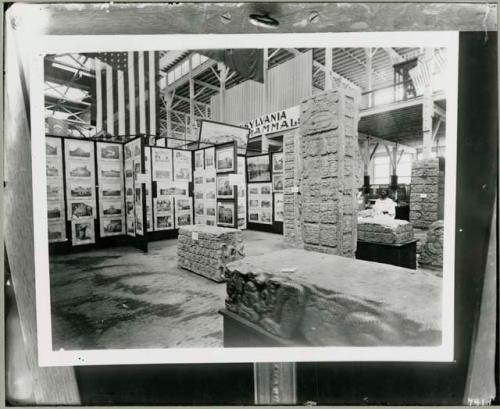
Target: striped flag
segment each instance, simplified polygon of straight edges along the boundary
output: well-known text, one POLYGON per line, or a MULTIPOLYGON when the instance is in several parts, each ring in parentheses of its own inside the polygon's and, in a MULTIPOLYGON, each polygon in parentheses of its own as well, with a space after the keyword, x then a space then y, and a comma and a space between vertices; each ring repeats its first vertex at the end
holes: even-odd
POLYGON ((160 78, 159 69, 159 52, 153 51, 142 51, 138 52, 117 52, 95 53, 88 56, 94 58, 95 76, 95 82, 92 91, 93 102, 92 107, 92 118, 95 123, 97 133, 102 131, 115 136, 144 134, 155 135, 160 132, 158 111, 159 113, 160 95, 158 82, 160 78))

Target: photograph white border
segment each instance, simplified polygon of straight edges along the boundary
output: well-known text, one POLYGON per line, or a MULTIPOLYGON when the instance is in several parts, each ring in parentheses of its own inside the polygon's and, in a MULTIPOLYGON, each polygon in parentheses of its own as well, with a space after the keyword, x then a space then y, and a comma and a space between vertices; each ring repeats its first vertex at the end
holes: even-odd
POLYGON ((454 277, 457 117, 458 63, 458 32, 392 32, 277 34, 203 34, 199 35, 55 36, 28 36, 22 44, 31 45, 29 56, 29 69, 32 134, 32 157, 36 299, 39 366, 97 365, 175 363, 340 361, 418 361, 451 362, 454 356, 454 277), (444 254, 442 312, 442 345, 435 347, 321 347, 229 348, 197 348, 98 350, 52 351, 52 327, 50 297, 50 284, 47 230, 47 213, 45 163, 44 95, 43 88, 43 58, 45 54, 56 54, 72 52, 141 51, 164 50, 166 43, 171 50, 210 48, 230 48, 237 44, 239 48, 262 48, 264 44, 270 48, 371 47, 446 47, 448 59, 446 92, 447 110, 446 143, 445 213, 444 254))

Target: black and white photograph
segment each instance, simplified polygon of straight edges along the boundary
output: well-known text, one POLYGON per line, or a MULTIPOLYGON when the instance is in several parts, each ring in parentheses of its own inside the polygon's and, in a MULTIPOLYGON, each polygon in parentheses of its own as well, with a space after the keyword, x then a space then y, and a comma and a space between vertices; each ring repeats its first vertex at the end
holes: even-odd
POLYGON ((47 183, 47 198, 48 200, 61 199, 63 198, 63 186, 57 182, 51 182, 47 183))
POLYGON ((76 202, 70 202, 70 205, 68 209, 68 221, 74 218, 89 217, 94 217, 94 210, 92 204, 89 202, 74 201, 76 202))
POLYGON ((231 201, 217 201, 217 225, 225 227, 235 227, 235 203, 231 201))
POLYGON ((52 222, 48 223, 48 239, 49 243, 54 243, 66 241, 66 226, 64 222, 52 222))
POLYGON ((111 236, 120 235, 124 234, 124 218, 103 218, 100 225, 101 231, 100 233, 101 237, 106 237, 111 236))
POLYGON ((236 158, 234 145, 221 148, 215 150, 216 156, 216 169, 217 173, 231 172, 235 172, 235 160, 236 158))
POLYGON ((65 140, 66 154, 66 160, 77 159, 91 159, 93 152, 93 143, 88 141, 80 141, 71 139, 65 140))
POLYGON ((205 169, 215 168, 215 148, 211 147, 212 148, 208 148, 204 149, 204 155, 205 165, 205 169))
POLYGON ((281 153, 274 153, 272 156, 272 169, 273 173, 279 173, 283 172, 283 154, 281 153))
POLYGON ((204 155, 204 149, 195 151, 194 156, 194 165, 195 171, 197 170, 204 169, 204 160, 205 162, 204 155))
POLYGON ((42 365, 82 365, 77 358, 85 359, 85 364, 366 361, 452 361, 453 315, 444 306, 453 304, 453 261, 456 140, 456 117, 447 110, 456 109, 457 37, 446 32, 439 36, 324 34, 293 37, 269 36, 263 43, 259 33, 246 37, 245 48, 235 49, 235 35, 169 41, 130 42, 130 47, 113 48, 113 37, 98 44, 85 37, 85 45, 46 42, 33 58, 32 112, 33 174, 41 169, 41 196, 32 198, 49 207, 35 218, 60 221, 68 211, 92 220, 72 220, 72 237, 67 249, 48 242, 47 223, 36 223, 37 259, 48 260, 47 268, 37 264, 42 287, 40 317, 52 324, 40 333, 42 365), (45 194, 44 168, 50 163, 45 156, 45 84, 58 75, 71 78, 76 69, 86 71, 89 137, 68 137, 65 180, 71 195, 53 207, 45 194), (155 137, 170 147, 168 138, 184 141, 187 149, 154 147, 155 137), (110 140, 123 144, 124 168, 114 149, 103 150, 100 143, 114 147, 110 140), (229 64, 236 54, 241 61, 258 58, 254 64, 229 64), (147 183, 141 164, 148 168, 155 183, 147 183), (133 163, 136 181, 126 185, 133 163), (247 139, 252 127, 258 126, 258 137, 247 139), (99 189, 99 212, 95 203, 94 189, 99 189), (222 91, 219 78, 230 77, 222 91), (106 241, 101 237, 124 235, 106 241))
POLYGON ((257 156, 247 157, 247 168, 248 182, 271 182, 271 168, 270 159, 269 155, 261 155, 257 156))
POLYGON ((249 134, 250 131, 246 128, 223 123, 215 122, 207 120, 201 120, 200 138, 200 142, 214 144, 222 144, 228 142, 236 142, 238 154, 246 155, 246 153, 249 134))
POLYGON ((273 182, 273 191, 276 192, 282 192, 283 190, 283 175, 281 174, 274 174, 274 172, 272 176, 273 182))
POLYGON ((61 140, 60 138, 56 138, 46 137, 45 146, 45 154, 47 158, 52 157, 60 157, 61 155, 61 140))
POLYGON ((99 154, 99 159, 102 160, 120 160, 121 158, 121 149, 122 151, 121 145, 117 144, 113 144, 97 143, 97 147, 99 154))
POLYGON ((101 202, 101 212, 103 216, 113 216, 122 215, 123 213, 123 208, 124 202, 120 200, 114 200, 112 201, 106 200, 101 202))
POLYGON ((191 164, 192 160, 191 155, 191 151, 173 150, 174 177, 174 181, 179 182, 187 182, 191 181, 191 164))
POLYGON ((72 238, 72 243, 74 246, 78 246, 87 244, 91 244, 95 242, 94 220, 90 219, 86 219, 82 220, 74 220, 71 222, 72 238))
POLYGON ((235 188, 230 182, 230 178, 229 175, 221 174, 223 175, 217 175, 216 179, 217 189, 217 198, 226 199, 230 199, 234 198, 234 194, 235 188))

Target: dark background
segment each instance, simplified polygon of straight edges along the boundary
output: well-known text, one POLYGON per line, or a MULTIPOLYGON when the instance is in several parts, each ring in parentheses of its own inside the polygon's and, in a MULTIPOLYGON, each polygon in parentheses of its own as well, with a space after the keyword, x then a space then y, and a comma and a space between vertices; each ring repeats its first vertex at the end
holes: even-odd
MULTIPOLYGON (((297 363, 297 395, 299 405, 309 400, 321 404, 433 404, 460 405, 463 399, 470 353, 480 300, 490 231, 490 226, 497 186, 498 154, 497 33, 471 32, 460 34, 459 59, 457 177, 455 303, 455 363, 297 363)), ((184 405, 235 405, 254 404, 253 364, 204 364, 200 365, 141 365, 133 366, 77 367, 76 373, 83 405, 128 404, 184 405)))

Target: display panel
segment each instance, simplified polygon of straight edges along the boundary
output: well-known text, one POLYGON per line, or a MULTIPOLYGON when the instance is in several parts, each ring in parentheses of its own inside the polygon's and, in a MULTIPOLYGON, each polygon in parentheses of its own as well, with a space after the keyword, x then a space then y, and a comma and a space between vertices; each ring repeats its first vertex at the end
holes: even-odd
POLYGON ((249 222, 253 223, 268 224, 273 224, 273 206, 272 183, 255 183, 248 186, 248 206, 249 222))
POLYGON ((218 145, 233 141, 237 143, 238 154, 244 155, 246 154, 248 139, 250 131, 249 129, 227 124, 204 120, 202 120, 200 127, 200 142, 218 145))
POLYGON ((125 201, 124 176, 123 145, 112 143, 96 142, 97 158, 97 166, 99 190, 99 205, 100 237, 115 236, 125 234, 126 230, 125 213, 123 209, 125 201))
POLYGON ((85 141, 68 138, 64 140, 65 154, 66 183, 68 211, 68 220, 71 221, 72 237, 72 245, 74 246, 95 243, 95 218, 97 218, 95 189, 96 189, 94 153, 94 143, 90 141, 85 141))
POLYGON ((47 198, 48 220, 48 235, 49 243, 61 242, 66 240, 66 230, 64 220, 65 209, 64 192, 63 162, 62 145, 61 139, 56 138, 46 137, 45 142, 46 172, 47 188, 46 187, 47 198))

